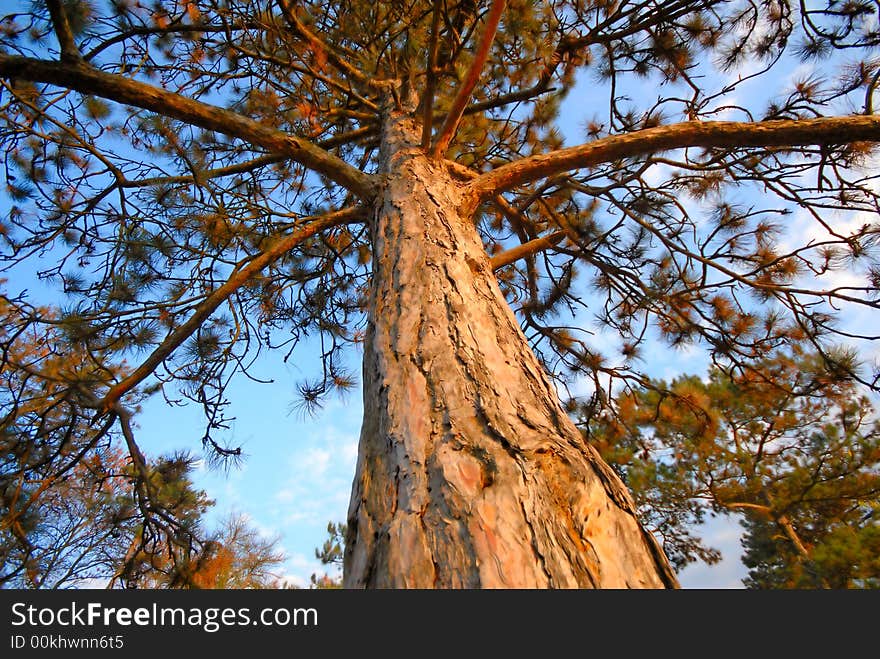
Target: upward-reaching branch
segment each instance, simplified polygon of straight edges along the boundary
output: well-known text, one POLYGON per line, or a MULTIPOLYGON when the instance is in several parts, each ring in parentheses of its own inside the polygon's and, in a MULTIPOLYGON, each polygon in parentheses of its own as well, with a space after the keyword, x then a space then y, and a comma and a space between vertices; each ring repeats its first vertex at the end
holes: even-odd
POLYGON ((490 267, 495 271, 528 256, 547 250, 562 241, 566 236, 565 231, 556 231, 549 235, 536 238, 494 256, 490 260, 490 267))
POLYGON ((61 61, 75 62, 81 59, 81 55, 75 42, 73 34, 67 14, 61 0, 47 0, 46 4, 49 11, 54 30, 59 42, 61 61))
POLYGON ((556 174, 650 153, 688 147, 745 147, 774 146, 778 147, 851 143, 855 141, 880 142, 880 116, 852 115, 804 120, 777 120, 757 122, 707 122, 693 121, 659 126, 598 139, 590 143, 531 156, 503 165, 472 180, 469 186, 469 201, 476 204, 491 198, 500 192, 556 174))
POLYGON ((133 371, 124 379, 111 388, 99 405, 104 409, 111 409, 122 395, 130 391, 146 378, 207 320, 220 305, 255 275, 310 237, 321 231, 344 224, 360 220, 363 214, 362 207, 350 207, 311 220, 289 235, 279 238, 260 254, 239 264, 225 283, 209 294, 197 307, 191 317, 169 334, 161 344, 133 371))
POLYGON ((307 140, 261 124, 254 120, 226 109, 200 102, 170 91, 118 75, 110 74, 78 62, 57 62, 0 54, 0 77, 46 83, 145 109, 161 115, 185 121, 200 127, 245 140, 268 149, 274 153, 284 155, 346 188, 363 200, 368 201, 374 196, 376 188, 373 178, 307 140))
POLYGON ((433 105, 436 81, 439 38, 439 32, 441 13, 441 0, 434 0, 434 5, 430 38, 425 88, 421 101, 423 116, 422 139, 422 147, 426 152, 430 147, 433 118, 433 105))
POLYGON ((436 159, 441 158, 444 154, 457 129, 458 125, 471 97, 474 88, 478 82, 488 56, 506 4, 506 0, 493 0, 482 35, 470 67, 458 91, 441 129, 431 149, 431 156, 436 159))

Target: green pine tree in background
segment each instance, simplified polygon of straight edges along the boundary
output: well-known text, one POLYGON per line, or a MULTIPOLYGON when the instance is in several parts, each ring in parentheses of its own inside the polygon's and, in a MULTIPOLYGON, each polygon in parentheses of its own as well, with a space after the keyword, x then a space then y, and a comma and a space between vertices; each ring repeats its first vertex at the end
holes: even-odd
MULTIPOLYGON (((141 450, 135 418, 146 397, 196 405, 206 416, 200 443, 216 458, 241 457, 228 438, 231 382, 260 377, 258 355, 307 361, 305 346, 318 346, 317 376, 298 385, 303 408, 316 411, 325 396, 357 385, 345 355, 362 356, 363 424, 345 535, 344 584, 348 587, 675 587, 673 564, 712 554, 678 528, 701 514, 703 503, 678 504, 687 493, 754 516, 755 547, 771 541, 801 557, 787 583, 870 585, 870 564, 849 561, 840 538, 870 526, 872 508, 865 498, 823 516, 839 536, 823 535, 823 522, 801 518, 797 498, 825 496, 827 482, 862 493, 847 470, 870 473, 873 427, 850 403, 880 390, 873 354, 878 297, 876 144, 880 138, 874 98, 880 77, 878 7, 871 2, 515 0, 296 1, 292 0, 25 0, 5 4, 0 24, 0 129, 8 211, 0 222, 0 443, 0 533, 21 539, 39 522, 38 507, 74 470, 112 445, 123 446, 134 511, 146 543, 169 549, 167 573, 184 575, 207 541, 192 529, 141 450), (709 403, 697 380, 660 384, 649 375, 658 346, 701 350, 735 387, 758 374, 792 399, 771 403, 751 392, 741 403, 709 403), (600 424, 626 423, 657 454, 626 405, 664 412, 672 399, 688 402, 651 441, 679 445, 679 452, 616 473, 595 449, 612 450, 619 433, 600 424), (630 490, 650 493, 667 526, 642 523, 630 490), (782 362, 809 354, 811 386, 782 362), (828 418, 818 418, 821 399, 840 390, 828 418), (579 406, 590 442, 567 415, 579 406), (721 450, 732 472, 718 471, 711 455, 721 450), (776 461, 769 445, 796 445, 776 461), (768 424, 774 441, 755 449, 768 424), (585 399, 564 408, 559 394, 585 399), (788 411, 776 422, 764 405, 788 411)), ((775 559, 755 550, 750 559, 769 570, 775 559)))
POLYGON ((344 557, 346 527, 344 523, 338 522, 329 522, 327 528, 328 536, 320 548, 315 550, 315 555, 323 565, 331 566, 331 572, 336 574, 330 574, 326 572, 322 575, 312 574, 310 578, 311 587, 329 589, 342 587, 341 573, 344 557))
POLYGON ((628 484, 639 506, 644 523, 662 538, 665 552, 679 569, 695 559, 712 563, 719 555, 696 535, 695 526, 711 515, 737 515, 745 527, 743 561, 750 571, 744 585, 754 588, 832 588, 877 587, 880 583, 880 521, 875 516, 880 504, 880 421, 873 406, 842 373, 830 376, 816 354, 777 354, 757 363, 752 371, 740 372, 712 368, 706 381, 695 376, 680 376, 670 383, 656 381, 619 399, 620 414, 613 418, 583 417, 584 432, 628 484))

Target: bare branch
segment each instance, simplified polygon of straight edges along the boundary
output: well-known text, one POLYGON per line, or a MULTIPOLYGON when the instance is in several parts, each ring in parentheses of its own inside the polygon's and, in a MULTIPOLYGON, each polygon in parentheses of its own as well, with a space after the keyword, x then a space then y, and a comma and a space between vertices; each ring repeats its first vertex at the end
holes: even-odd
POLYGON ((18 79, 51 84, 149 110, 162 115, 186 121, 197 126, 249 141, 301 164, 325 176, 351 191, 363 200, 370 200, 375 194, 376 186, 372 177, 362 172, 307 140, 278 130, 226 109, 200 102, 146 83, 103 72, 88 65, 48 61, 0 54, 0 76, 10 79, 18 79))
MULTIPOLYGON (((85 61, 91 61, 99 54, 112 46, 138 36, 150 36, 160 34, 192 34, 228 32, 231 27, 223 25, 193 24, 174 24, 163 27, 154 26, 146 27, 135 27, 119 33, 95 46, 84 55, 85 61)), ((233 29, 241 30, 258 27, 257 23, 233 26, 233 29)))
POLYGON ((308 238, 323 230, 360 220, 363 212, 361 207, 352 207, 324 215, 305 224, 299 230, 278 239, 259 255, 241 262, 226 282, 212 292, 200 303, 191 317, 178 327, 131 373, 108 392, 101 403, 102 409, 112 409, 117 400, 151 374, 159 364, 171 355, 173 351, 198 329, 201 325, 229 296, 246 283, 257 273, 301 243, 308 238))
POLYGON ((277 0, 278 5, 282 12, 286 21, 298 36, 305 41, 313 48, 323 53, 329 62, 341 73, 365 87, 376 90, 380 90, 388 87, 388 82, 370 77, 334 52, 333 48, 323 41, 302 23, 291 8, 286 0, 277 0))
POLYGON ((529 241, 511 249, 496 255, 491 258, 490 263, 492 270, 495 271, 528 256, 533 255, 548 249, 553 246, 559 243, 567 234, 563 231, 557 231, 547 236, 543 236, 529 241))
POLYGON ((856 141, 880 142, 880 116, 851 115, 804 120, 777 120, 758 122, 685 122, 659 126, 602 138, 586 144, 528 157, 499 167, 474 179, 469 186, 471 199, 476 204, 491 198, 500 192, 556 174, 650 153, 690 147, 727 147, 736 148, 766 146, 789 147, 809 145, 840 144, 856 141))
POLYGON ((474 58, 453 102, 449 112, 431 150, 431 156, 436 159, 442 157, 455 133, 484 67, 486 61, 506 4, 506 0, 493 0, 481 38, 476 50, 474 58))

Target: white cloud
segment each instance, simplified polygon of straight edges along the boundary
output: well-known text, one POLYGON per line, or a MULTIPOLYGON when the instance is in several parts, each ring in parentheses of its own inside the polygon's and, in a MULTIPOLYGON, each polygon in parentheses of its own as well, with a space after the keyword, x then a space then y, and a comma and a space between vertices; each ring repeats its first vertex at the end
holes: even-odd
POLYGON ((702 563, 691 564, 679 573, 679 582, 683 588, 698 589, 740 589, 744 588, 741 580, 747 575, 747 570, 741 561, 742 549, 740 542, 742 530, 734 517, 719 517, 710 520, 697 529, 697 533, 703 538, 706 545, 718 549, 722 554, 722 560, 713 566, 702 563))
POLYGON ((333 456, 328 449, 313 448, 300 455, 296 456, 292 461, 296 468, 298 473, 307 477, 311 480, 317 480, 324 477, 333 458, 333 456))
POLYGON ((310 558, 302 554, 298 553, 289 557, 287 564, 287 571, 280 579, 301 588, 309 587, 310 581, 311 574, 333 573, 332 566, 325 566, 317 559, 314 556, 310 558))
POLYGON ((281 503, 288 503, 292 502, 295 498, 295 494, 291 490, 287 488, 283 488, 275 493, 274 498, 277 501, 281 503))

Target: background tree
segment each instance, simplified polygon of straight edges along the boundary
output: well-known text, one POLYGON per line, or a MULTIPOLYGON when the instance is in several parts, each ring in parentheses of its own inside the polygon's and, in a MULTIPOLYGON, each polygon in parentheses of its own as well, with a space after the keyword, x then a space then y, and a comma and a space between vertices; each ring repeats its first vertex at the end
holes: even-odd
POLYGON ((101 446, 78 462, 68 474, 55 481, 38 493, 27 492, 16 497, 33 505, 15 515, 4 508, 4 519, 15 519, 15 523, 0 530, 0 587, 51 589, 81 587, 168 588, 270 588, 284 585, 276 572, 284 560, 275 540, 262 537, 242 515, 229 515, 211 528, 203 523, 205 515, 214 504, 190 481, 194 461, 183 455, 163 456, 147 465, 163 513, 173 516, 169 527, 179 532, 175 539, 153 535, 136 503, 137 476, 126 454, 117 447, 101 446))
POLYGON ((875 115, 877 8, 871 3, 549 1, 269 2, 48 0, 43 4, 22 3, 0 21, 0 111, 10 212, 0 228, 10 281, 34 271, 61 294, 36 305, 21 283, 5 285, 2 345, 5 424, 17 453, 9 477, 20 485, 54 477, 111 430, 123 436, 138 474, 140 511, 168 527, 130 424, 138 400, 147 395, 191 400, 205 410, 204 446, 223 457, 239 453, 222 442, 229 381, 252 374, 253 359, 264 349, 279 349, 286 359, 306 335, 321 345, 321 376, 300 386, 304 406, 319 406, 322 395, 353 386, 342 352, 353 344, 363 346, 364 423, 347 527, 345 583, 349 586, 671 586, 676 581, 654 538, 637 523, 633 501, 617 476, 582 437, 559 404, 558 391, 573 383, 590 385, 589 415, 602 413, 619 390, 648 382, 637 361, 649 339, 702 346, 723 367, 747 369, 756 358, 801 342, 812 345, 828 369, 876 390, 877 372, 840 359, 834 343, 876 338, 838 325, 836 313, 875 310, 880 269, 875 258, 877 200, 872 159, 880 122, 875 115), (566 95, 577 96, 583 143, 567 147, 560 110, 566 95), (814 64, 823 75, 794 76, 776 95, 764 80, 791 65, 793 56, 814 64), (617 337, 604 350, 590 337, 596 323, 617 337))
POLYGON ((659 381, 625 395, 618 401, 620 414, 610 419, 585 418, 585 430, 608 462, 615 466, 635 496, 646 525, 662 538, 664 549, 677 568, 697 559, 711 562, 719 556, 696 535, 693 527, 709 514, 737 515, 745 526, 743 563, 750 569, 745 585, 755 588, 818 588, 877 587, 880 583, 878 556, 880 525, 875 517, 880 498, 880 421, 869 401, 843 373, 830 377, 819 356, 812 354, 777 354, 760 361, 752 370, 741 373, 712 369, 706 381, 694 376, 681 376, 669 383, 659 381))
POLYGON ((39 502, 16 515, 14 522, 0 530, 0 586, 24 588, 57 588, 108 579, 119 565, 135 535, 138 520, 130 493, 131 479, 121 452, 101 447, 76 464, 69 474, 45 489, 38 496, 33 492, 16 492, 13 485, 4 479, 4 519, 9 519, 18 499, 27 501, 38 498, 39 502))
POLYGON ((156 553, 141 562, 148 568, 137 572, 138 579, 123 585, 128 587, 147 588, 236 589, 256 589, 283 588, 289 585, 278 572, 286 557, 277 547, 277 539, 264 537, 257 529, 251 526, 246 516, 232 513, 220 520, 200 551, 184 557, 171 556, 167 553, 156 553))
POLYGON ((745 553, 742 561, 750 570, 743 582, 747 588, 774 588, 880 588, 878 557, 878 526, 867 513, 863 517, 828 514, 829 530, 821 529, 819 518, 803 534, 811 542, 809 558, 805 559, 792 545, 785 536, 780 535, 775 525, 757 516, 745 516, 742 521, 746 529, 744 541, 745 553))
POLYGON ((266 538, 257 529, 253 528, 246 516, 239 514, 231 514, 221 522, 214 542, 215 550, 211 560, 206 567, 196 574, 195 586, 201 588, 214 588, 259 589, 284 587, 286 583, 278 573, 285 559, 284 553, 277 548, 277 538, 266 538))
POLYGON ((328 536, 320 548, 315 550, 315 555, 323 565, 332 566, 333 575, 326 573, 320 575, 312 574, 310 578, 312 588, 326 589, 341 588, 342 584, 341 572, 343 567, 346 529, 346 524, 339 522, 329 522, 327 528, 328 536))

